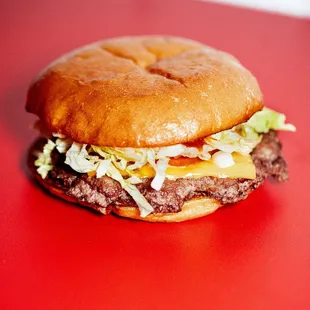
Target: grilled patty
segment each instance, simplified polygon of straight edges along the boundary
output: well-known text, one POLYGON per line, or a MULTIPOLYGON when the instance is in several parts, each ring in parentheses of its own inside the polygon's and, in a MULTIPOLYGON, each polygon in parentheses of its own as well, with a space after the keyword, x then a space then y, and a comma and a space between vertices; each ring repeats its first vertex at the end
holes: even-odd
MULTIPOLYGON (((152 179, 146 178, 137 187, 154 209, 154 213, 160 213, 177 212, 181 211, 184 202, 193 198, 204 197, 214 198, 224 204, 235 203, 246 198, 255 189, 262 185, 264 181, 267 177, 272 177, 278 181, 282 182, 288 179, 287 165, 282 155, 281 150, 282 146, 275 131, 271 131, 263 136, 263 138, 259 145, 254 149, 251 155, 256 168, 256 179, 253 180, 241 178, 232 179, 228 178, 205 177, 199 178, 182 178, 174 180, 166 180, 160 191, 153 190, 150 185, 152 179)), ((49 172, 44 182, 53 187, 59 188, 67 195, 75 198, 79 201, 104 214, 110 213, 113 205, 137 206, 134 201, 118 182, 107 176, 101 178, 91 177, 86 174, 77 173, 64 163, 64 156, 59 154, 57 151, 53 151, 53 162, 54 166, 53 170, 49 172)), ((34 162, 36 158, 35 154, 41 152, 46 140, 42 138, 36 141, 30 150, 28 160, 28 164, 32 171, 37 174, 34 162)))

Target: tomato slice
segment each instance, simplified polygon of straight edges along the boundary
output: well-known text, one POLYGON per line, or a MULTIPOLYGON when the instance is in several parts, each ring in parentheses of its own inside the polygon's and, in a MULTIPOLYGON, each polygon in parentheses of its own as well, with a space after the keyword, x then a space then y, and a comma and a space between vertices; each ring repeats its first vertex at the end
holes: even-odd
POLYGON ((181 156, 179 157, 171 158, 169 161, 169 165, 172 166, 187 166, 193 164, 194 164, 201 161, 201 159, 197 158, 190 158, 181 156))
POLYGON ((201 138, 197 140, 191 142, 185 143, 183 144, 189 147, 194 147, 199 149, 200 151, 205 143, 204 138, 201 138))

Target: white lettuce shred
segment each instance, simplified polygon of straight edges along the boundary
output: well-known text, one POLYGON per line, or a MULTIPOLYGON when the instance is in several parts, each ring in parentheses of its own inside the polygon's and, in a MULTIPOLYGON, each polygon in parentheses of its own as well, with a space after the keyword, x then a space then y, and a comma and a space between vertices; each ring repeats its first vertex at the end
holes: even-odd
POLYGON ((56 146, 54 142, 49 139, 48 140, 46 144, 45 144, 43 148, 43 152, 39 153, 37 158, 34 163, 37 168, 37 172, 41 175, 43 179, 47 177, 48 172, 52 170, 53 168, 51 156, 51 154, 55 147, 56 146))
POLYGON ((214 148, 214 149, 229 153, 237 152, 243 155, 251 153, 255 147, 259 144, 262 138, 262 133, 266 133, 272 130, 279 130, 296 131, 295 125, 289 124, 285 124, 285 115, 274 111, 265 107, 264 109, 256 113, 245 123, 236 126, 229 130, 226 130, 212 135, 204 139, 206 143, 214 148))
POLYGON ((262 136, 251 129, 245 124, 241 124, 229 130, 224 131, 211 135, 203 140, 214 149, 229 153, 237 152, 243 155, 246 155, 252 152, 252 151, 261 140, 262 136))
POLYGON ((35 164, 38 168, 38 172, 44 179, 53 167, 52 164, 51 153, 56 148, 59 153, 65 154, 65 163, 74 170, 80 173, 95 173, 96 177, 100 178, 106 175, 119 182, 124 190, 132 197, 138 206, 140 211, 140 215, 144 217, 153 212, 153 208, 135 186, 143 181, 133 173, 134 171, 148 164, 155 170, 155 176, 151 183, 151 187, 157 191, 161 189, 166 178, 166 171, 169 165, 170 158, 177 157, 199 158, 206 161, 211 159, 219 168, 226 168, 235 164, 231 153, 236 152, 244 155, 252 152, 262 138, 262 133, 266 133, 270 130, 283 130, 296 131, 295 127, 290 124, 285 124, 285 115, 266 108, 261 111, 253 115, 248 122, 239 125, 231 129, 214 134, 204 139, 205 144, 198 148, 181 144, 166 147, 148 148, 120 148, 102 147, 77 143, 67 138, 61 134, 52 134, 56 138, 55 142, 49 139, 43 149, 43 152, 39 154, 35 164))
POLYGON ((66 157, 65 162, 68 165, 74 170, 80 173, 87 173, 92 171, 96 171, 99 165, 99 156, 93 156, 89 155, 86 149, 87 145, 85 144, 81 144, 74 142, 73 142, 71 146, 66 153, 66 157))
POLYGON ((161 188, 165 180, 166 175, 166 171, 168 167, 169 158, 165 158, 167 157, 163 158, 160 158, 156 164, 155 163, 154 167, 156 174, 151 183, 151 187, 156 190, 159 191, 161 188))

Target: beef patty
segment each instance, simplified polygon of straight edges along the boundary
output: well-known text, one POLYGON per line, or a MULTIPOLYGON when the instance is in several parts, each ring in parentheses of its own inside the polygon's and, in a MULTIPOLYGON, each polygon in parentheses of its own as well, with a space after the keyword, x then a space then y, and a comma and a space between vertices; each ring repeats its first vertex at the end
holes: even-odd
MULTIPOLYGON (((253 180, 241 178, 232 179, 228 178, 205 177, 199 178, 181 178, 174 180, 165 180, 162 188, 158 192, 150 187, 151 179, 145 178, 142 183, 136 186, 139 190, 153 207, 155 213, 180 212, 185 201, 198 197, 206 197, 213 198, 219 201, 223 204, 235 203, 246 198, 252 191, 262 185, 264 181, 267 177, 272 177, 278 181, 282 182, 288 179, 287 165, 282 155, 281 150, 282 146, 275 131, 271 131, 263 136, 263 138, 259 145, 254 149, 251 155, 256 168, 256 179, 253 180)), ((48 174, 44 182, 53 187, 59 188, 67 195, 75 198, 79 201, 104 214, 110 213, 113 205, 137 206, 129 194, 122 188, 118 182, 107 176, 101 178, 91 177, 86 174, 77 173, 64 163, 64 156, 59 154, 57 151, 53 151, 53 160, 54 168, 48 174)), ((32 171, 40 177, 37 173, 34 163, 37 154, 41 151, 47 139, 40 138, 33 145, 30 150, 28 160, 28 164, 32 171)))

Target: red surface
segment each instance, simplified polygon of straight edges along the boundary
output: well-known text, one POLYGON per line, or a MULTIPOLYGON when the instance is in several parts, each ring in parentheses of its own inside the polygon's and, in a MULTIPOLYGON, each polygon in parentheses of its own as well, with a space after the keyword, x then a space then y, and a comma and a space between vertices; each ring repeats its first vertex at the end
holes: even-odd
POLYGON ((0 8, 1 69, 0 74, 1 207, 0 244, 0 309, 310 309, 310 231, 309 148, 310 26, 309 21, 196 2, 157 2, 141 1, 106 4, 101 1, 1 1, 0 8), (26 89, 32 77, 45 65, 60 54, 85 43, 110 36, 147 33, 161 33, 186 36, 233 53, 257 76, 265 96, 266 105, 286 113, 290 121, 297 126, 299 132, 281 134, 286 158, 289 164, 291 181, 280 185, 268 183, 251 195, 249 199, 233 207, 224 208, 205 218, 181 224, 152 224, 121 219, 111 216, 104 217, 61 201, 46 194, 28 177, 25 165, 25 151, 37 134, 27 129, 35 118, 23 112, 26 89))

